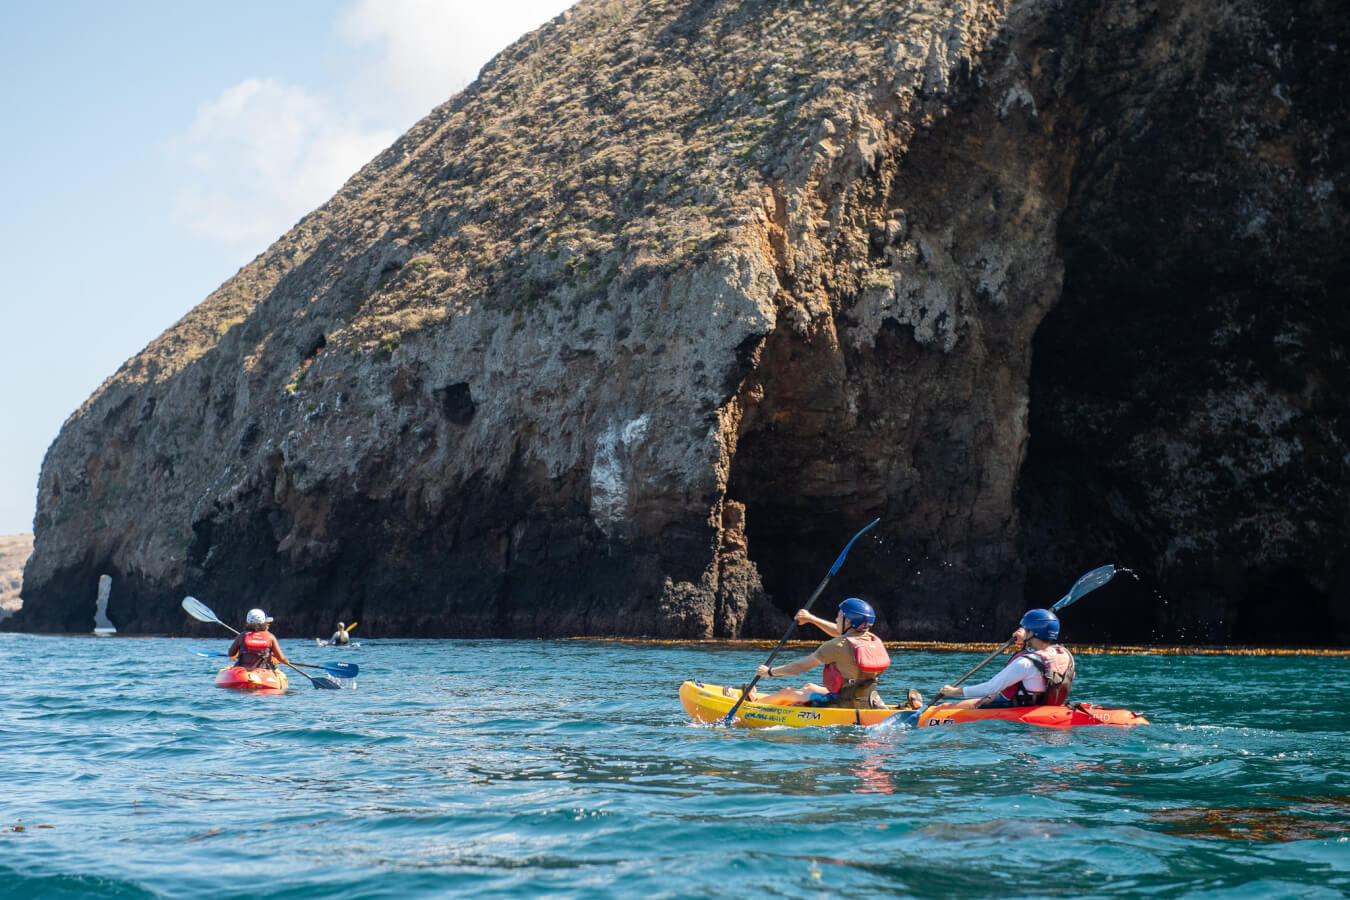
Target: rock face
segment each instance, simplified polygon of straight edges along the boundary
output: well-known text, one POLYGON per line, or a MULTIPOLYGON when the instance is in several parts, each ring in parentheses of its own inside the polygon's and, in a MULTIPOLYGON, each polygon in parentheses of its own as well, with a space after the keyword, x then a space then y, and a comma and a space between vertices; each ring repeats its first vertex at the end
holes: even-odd
POLYGON ((33 546, 33 536, 28 534, 0 535, 0 619, 7 617, 19 609, 21 605, 21 593, 23 569, 32 552, 33 546))
POLYGON ((326 633, 342 617, 371 635, 776 634, 852 533, 876 515, 884 521, 855 548, 831 588, 872 599, 890 638, 1002 636, 1026 604, 1052 603, 1082 571, 1108 561, 1132 565, 1144 579, 1074 613, 1079 636, 1350 641, 1346 401, 1347 75, 1337 48, 1350 45, 1350 13, 1332 3, 843 2, 652 2, 592 0, 523 39, 110 379, 66 424, 45 461, 24 609, 7 628, 84 629, 89 585, 104 571, 119 585, 108 612, 121 631, 184 631, 178 600, 191 591, 228 618, 264 605, 286 633, 326 633), (1263 607, 1276 596, 1289 619, 1273 632, 1263 607))

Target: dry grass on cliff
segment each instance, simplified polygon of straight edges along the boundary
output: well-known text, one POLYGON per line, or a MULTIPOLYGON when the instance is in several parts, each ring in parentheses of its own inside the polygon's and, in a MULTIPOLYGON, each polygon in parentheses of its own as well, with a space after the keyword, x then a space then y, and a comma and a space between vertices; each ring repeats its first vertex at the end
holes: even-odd
POLYGON ((933 33, 979 14, 940 0, 900 4, 884 0, 683 3, 676 0, 584 0, 563 16, 526 36, 486 65, 478 81, 425 118, 358 174, 328 204, 313 213, 133 360, 116 378, 136 382, 163 379, 241 328, 247 334, 254 309, 283 286, 310 316, 328 310, 339 326, 326 329, 329 341, 357 352, 379 353, 388 333, 407 335, 464 314, 525 314, 545 304, 566 315, 587 304, 601 304, 617 289, 707 258, 762 208, 764 187, 801 178, 834 151, 827 145, 857 128, 865 107, 888 102, 920 81, 933 33))
POLYGON ((33 550, 33 536, 29 534, 0 536, 0 616, 19 609, 21 605, 20 592, 22 585, 23 569, 33 550))

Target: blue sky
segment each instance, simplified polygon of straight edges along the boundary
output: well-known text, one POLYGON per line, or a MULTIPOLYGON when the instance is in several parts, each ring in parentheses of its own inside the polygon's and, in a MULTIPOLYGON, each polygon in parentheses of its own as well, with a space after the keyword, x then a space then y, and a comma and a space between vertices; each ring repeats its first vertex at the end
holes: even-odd
POLYGON ((31 531, 41 459, 66 418, 113 372, 337 189, 358 168, 435 106, 468 84, 493 54, 571 5, 567 0, 497 0, 489 4, 451 0, 228 0, 101 2, 0 0, 0 284, 0 535, 31 531))

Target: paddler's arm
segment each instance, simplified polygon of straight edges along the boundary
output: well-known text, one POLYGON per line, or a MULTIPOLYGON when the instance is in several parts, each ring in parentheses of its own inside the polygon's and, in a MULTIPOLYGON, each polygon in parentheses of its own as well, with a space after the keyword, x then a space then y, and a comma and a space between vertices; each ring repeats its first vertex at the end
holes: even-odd
POLYGON ((827 634, 833 637, 838 637, 841 633, 839 627, 835 622, 823 619, 812 614, 805 609, 799 609, 795 616, 795 620, 798 625, 810 624, 814 625, 827 634))
POLYGON ((757 676, 762 677, 778 677, 794 675, 807 671, 822 664, 822 660, 814 654, 809 655, 790 662, 771 666, 760 665, 757 670, 757 676))
POLYGON ((939 692, 939 698, 945 698, 956 696, 968 698, 986 697, 998 692, 1028 677, 1036 671, 1033 663, 1024 656, 1011 662, 989 680, 980 684, 955 687, 946 684, 939 692))
POLYGON ((290 660, 285 655, 280 648, 279 643, 275 636, 269 633, 269 638, 271 642, 271 655, 279 662, 286 664, 290 664, 290 660))
POLYGON ((231 644, 227 652, 227 656, 232 659, 238 656, 240 651, 243 638, 242 635, 238 635, 231 644))

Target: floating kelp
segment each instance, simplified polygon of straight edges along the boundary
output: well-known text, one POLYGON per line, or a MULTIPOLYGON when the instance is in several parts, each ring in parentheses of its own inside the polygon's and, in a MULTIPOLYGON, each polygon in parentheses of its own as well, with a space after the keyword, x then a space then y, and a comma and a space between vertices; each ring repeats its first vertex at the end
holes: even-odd
POLYGON ((1285 842, 1322 839, 1350 834, 1350 798, 1342 796, 1314 797, 1296 797, 1274 796, 1273 800, 1293 802, 1289 805, 1226 807, 1186 807, 1163 810, 1153 813, 1150 818, 1162 824, 1164 831, 1176 835, 1228 840, 1246 840, 1264 842, 1285 842))

